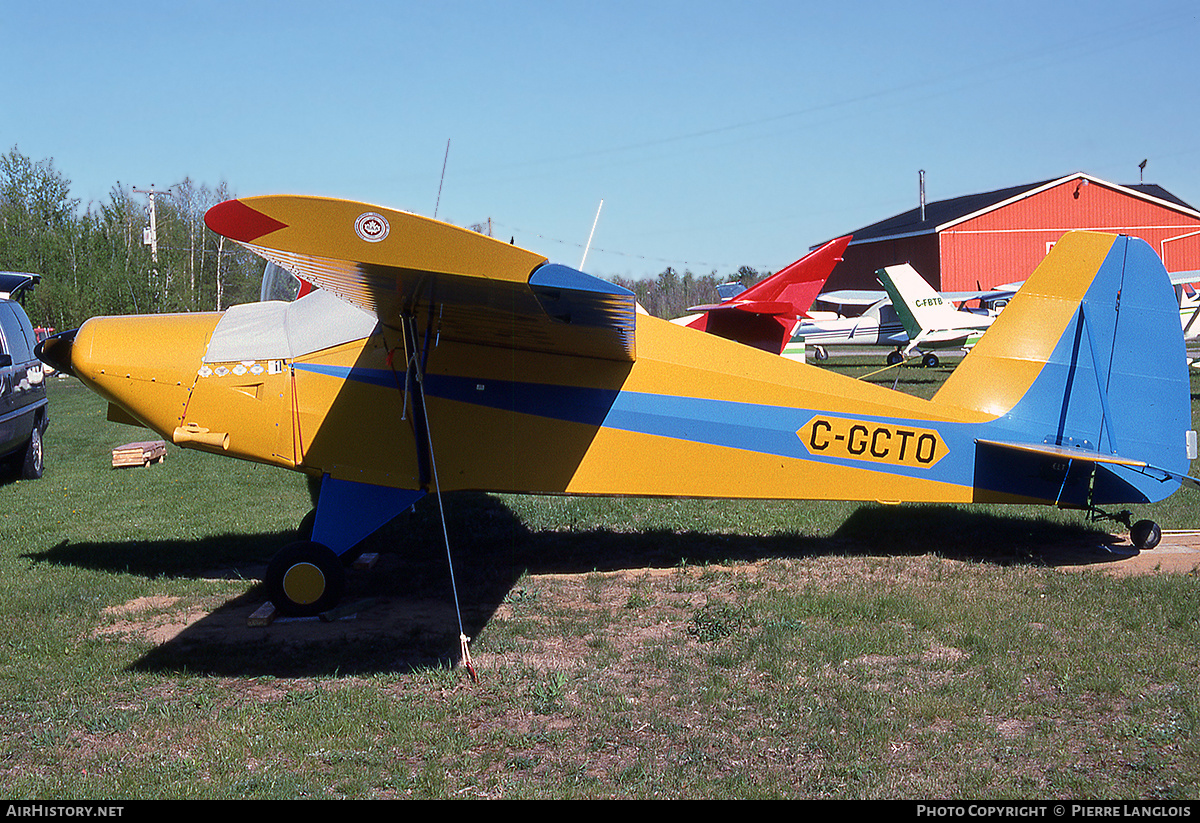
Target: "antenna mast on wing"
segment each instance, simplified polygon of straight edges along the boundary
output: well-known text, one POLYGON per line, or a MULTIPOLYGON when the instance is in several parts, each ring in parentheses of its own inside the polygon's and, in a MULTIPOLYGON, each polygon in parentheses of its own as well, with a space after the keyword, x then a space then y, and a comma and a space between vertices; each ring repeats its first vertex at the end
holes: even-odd
POLYGON ((597 211, 584 251, 579 268, 582 272, 584 269, 584 265, 587 255, 588 254, 594 233, 604 201, 601 198, 597 211))
POLYGON ((446 167, 448 160, 448 154, 450 146, 450 139, 448 139, 444 157, 443 167, 439 183, 439 187, 437 197, 435 204, 434 218, 436 218, 439 206, 440 206, 440 200, 446 167))

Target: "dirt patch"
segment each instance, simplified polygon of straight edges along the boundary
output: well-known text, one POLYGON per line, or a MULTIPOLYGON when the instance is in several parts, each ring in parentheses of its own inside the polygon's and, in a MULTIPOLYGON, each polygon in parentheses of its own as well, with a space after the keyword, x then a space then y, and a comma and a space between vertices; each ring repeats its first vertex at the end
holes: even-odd
POLYGON ((1200 570, 1200 531, 1164 531, 1159 545, 1150 550, 1140 551, 1129 543, 1127 536, 1120 541, 1107 546, 1079 547, 1078 551, 1065 554, 1055 565, 1065 569, 1094 569, 1117 575, 1130 575, 1164 573, 1195 574, 1200 570))
MULTIPOLYGON (((93 632, 98 637, 151 643, 167 668, 177 659, 195 664, 195 651, 207 649, 211 658, 229 658, 229 673, 243 672, 256 650, 310 649, 340 644, 342 649, 390 647, 398 657, 377 665, 422 665, 437 660, 456 662, 459 657, 459 627, 470 638, 496 617, 510 614, 509 599, 521 597, 521 586, 489 599, 464 597, 462 614, 456 610, 453 598, 442 593, 397 590, 394 584, 408 575, 404 559, 396 555, 381 555, 375 569, 349 571, 346 595, 338 610, 318 618, 275 618, 267 625, 255 625, 251 618, 263 604, 260 587, 232 599, 155 596, 138 598, 105 610, 106 621, 93 632)), ((1125 538, 1115 537, 1109 542, 1083 541, 1048 547, 1039 559, 1042 563, 1068 571, 1095 570, 1114 575, 1179 573, 1195 575, 1200 568, 1200 531, 1164 532, 1160 545, 1151 551, 1138 551, 1125 538)), ((665 575, 700 575, 704 570, 634 568, 603 573, 606 582, 601 594, 587 584, 588 573, 537 575, 550 584, 561 609, 585 616, 590 610, 620 608, 624 601, 635 601, 649 585, 655 587, 662 598, 663 586, 652 582, 665 575)), ((660 606, 673 612, 673 619, 682 620, 708 602, 725 598, 724 587, 745 584, 756 575, 757 563, 738 564, 735 582, 713 576, 714 566, 706 566, 708 577, 693 590, 674 593, 660 606)), ((576 659, 576 649, 540 648, 536 655, 576 659)), ((651 634, 665 630, 661 623, 627 629, 651 634)), ((264 659, 264 667, 279 667, 279 658, 264 659)))
POLYGON ((113 638, 134 636, 143 638, 157 644, 168 642, 188 628, 206 618, 215 604, 209 603, 196 603, 184 604, 181 598, 166 596, 150 596, 137 598, 126 603, 104 609, 102 613, 112 621, 95 629, 94 636, 113 638))

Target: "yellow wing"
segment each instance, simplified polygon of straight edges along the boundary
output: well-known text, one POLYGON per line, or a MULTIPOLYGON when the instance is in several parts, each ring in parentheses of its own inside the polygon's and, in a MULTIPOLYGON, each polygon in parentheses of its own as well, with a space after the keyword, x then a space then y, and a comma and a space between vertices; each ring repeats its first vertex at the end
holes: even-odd
POLYGON ((635 300, 632 292, 565 266, 549 264, 544 256, 471 231, 409 213, 349 201, 314 197, 281 195, 230 200, 211 208, 205 222, 215 232, 236 241, 306 281, 372 313, 385 325, 397 325, 402 317, 424 315, 439 337, 486 345, 631 361, 634 357, 635 300))

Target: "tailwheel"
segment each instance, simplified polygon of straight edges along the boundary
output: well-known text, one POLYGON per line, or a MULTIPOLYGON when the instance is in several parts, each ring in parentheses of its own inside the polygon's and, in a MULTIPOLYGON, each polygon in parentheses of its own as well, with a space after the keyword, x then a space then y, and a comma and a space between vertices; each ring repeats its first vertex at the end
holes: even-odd
POLYGON ((1155 548, 1161 540, 1161 530, 1158 524, 1150 520, 1139 520, 1130 527, 1130 540, 1133 545, 1140 550, 1147 550, 1155 548))
POLYGON ((313 616, 329 610, 341 599, 345 585, 345 570, 341 560, 329 547, 310 541, 298 541, 282 548, 268 565, 265 580, 268 598, 281 613, 291 616, 313 616))

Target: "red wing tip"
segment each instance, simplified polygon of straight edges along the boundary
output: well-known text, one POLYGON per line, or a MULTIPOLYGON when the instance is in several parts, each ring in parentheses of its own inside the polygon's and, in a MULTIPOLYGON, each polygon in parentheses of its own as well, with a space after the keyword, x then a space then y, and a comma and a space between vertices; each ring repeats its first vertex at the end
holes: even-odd
POLYGON ((236 241, 249 243, 288 225, 254 209, 237 199, 232 199, 213 206, 205 213, 205 223, 212 231, 236 241))

